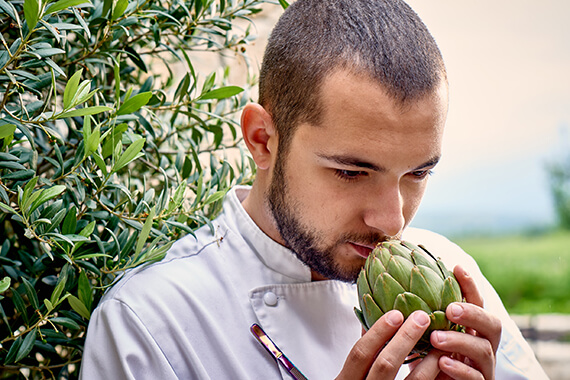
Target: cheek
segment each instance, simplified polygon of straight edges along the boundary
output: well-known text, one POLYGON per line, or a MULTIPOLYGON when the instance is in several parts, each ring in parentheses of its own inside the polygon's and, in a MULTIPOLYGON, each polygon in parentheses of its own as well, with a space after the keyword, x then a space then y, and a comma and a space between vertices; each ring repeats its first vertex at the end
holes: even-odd
POLYGON ((310 224, 323 232, 328 231, 333 231, 342 227, 354 212, 355 206, 354 198, 349 198, 341 191, 336 187, 328 183, 319 180, 319 177, 315 176, 310 180, 300 183, 301 191, 297 193, 298 206, 297 210, 301 218, 306 224, 310 224))
POLYGON ((420 205, 427 186, 427 181, 423 181, 422 183, 416 184, 407 190, 405 194, 403 194, 404 202, 404 209, 403 211, 405 220, 409 223, 416 213, 420 205))
POLYGON ((341 221, 346 212, 344 209, 343 203, 338 199, 338 195, 333 192, 326 191, 320 187, 315 187, 314 190, 308 198, 307 201, 306 207, 311 210, 311 216, 314 221, 323 227, 328 227, 327 229, 331 228, 331 226, 338 225, 341 221))

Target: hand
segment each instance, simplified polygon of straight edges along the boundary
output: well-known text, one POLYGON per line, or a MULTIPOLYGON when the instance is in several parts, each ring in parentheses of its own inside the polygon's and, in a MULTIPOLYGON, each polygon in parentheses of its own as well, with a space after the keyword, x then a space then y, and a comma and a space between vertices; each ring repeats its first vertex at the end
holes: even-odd
MULTIPOLYGON (((396 310, 392 310, 381 317, 356 343, 350 352, 339 375, 336 380, 346 379, 350 380, 361 379, 393 379, 408 355, 429 325, 430 319, 424 311, 416 311, 404 322, 403 314, 396 310)), ((429 365, 431 361, 427 361, 415 370, 414 374, 422 373, 422 379, 434 379, 439 371, 437 365, 429 365)))
POLYGON ((432 344, 435 348, 452 354, 439 355, 438 364, 442 373, 437 379, 483 379, 490 380, 494 379, 496 359, 496 354, 500 340, 502 327, 499 319, 483 309, 483 300, 473 280, 463 268, 455 266, 454 273, 461 287, 467 303, 451 303, 446 310, 446 317, 453 322, 466 327, 466 334, 452 331, 437 331, 432 333, 430 339, 432 344))

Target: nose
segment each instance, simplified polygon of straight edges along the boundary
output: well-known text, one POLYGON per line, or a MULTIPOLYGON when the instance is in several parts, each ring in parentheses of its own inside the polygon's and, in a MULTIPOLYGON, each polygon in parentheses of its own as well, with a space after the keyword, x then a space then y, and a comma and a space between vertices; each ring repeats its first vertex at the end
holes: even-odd
POLYGON ((375 193, 370 195, 364 214, 364 223, 368 226, 375 229, 385 236, 399 236, 405 225, 404 208, 404 204, 399 185, 395 183, 389 186, 384 186, 375 193))

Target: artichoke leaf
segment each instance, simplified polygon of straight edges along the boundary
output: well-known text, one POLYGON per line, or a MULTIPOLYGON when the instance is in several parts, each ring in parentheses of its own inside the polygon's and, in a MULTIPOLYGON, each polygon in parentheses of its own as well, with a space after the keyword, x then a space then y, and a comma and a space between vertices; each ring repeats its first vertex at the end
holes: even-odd
POLYGON ((386 269, 379 258, 378 257, 374 257, 366 261, 368 261, 367 277, 370 286, 373 287, 375 283, 377 278, 383 273, 386 272, 386 269))
POLYGON ((429 315, 431 321, 430 322, 429 330, 433 331, 436 330, 449 330, 451 326, 451 322, 446 318, 446 316, 445 312, 441 311, 438 310, 429 315))
POLYGON ((378 249, 377 257, 379 257, 381 261, 385 268, 387 268, 389 262, 392 255, 391 255, 389 250, 386 248, 382 246, 382 247, 378 249))
POLYGON ((408 241, 402 241, 401 244, 405 247, 409 249, 411 251, 420 251, 421 253, 422 249, 419 246, 415 244, 408 241))
POLYGON ((454 276, 452 272, 448 270, 444 264, 441 260, 437 260, 437 265, 443 274, 445 279, 446 278, 452 276, 452 277, 454 276))
POLYGON ((412 258, 408 249, 407 249, 399 243, 391 242, 386 242, 388 243, 384 243, 389 247, 390 252, 394 255, 399 256, 405 258, 409 261, 411 262, 412 258))
POLYGON ((414 250, 411 254, 414 263, 419 266, 420 265, 430 268, 435 272, 437 273, 439 277, 443 280, 445 278, 441 272, 435 261, 432 260, 427 258, 422 252, 423 251, 416 251, 414 250))
POLYGON ((377 304, 382 310, 386 312, 393 309, 395 304, 396 297, 400 294, 406 291, 396 280, 387 273, 382 273, 377 279, 374 285, 372 295, 373 298, 377 304))
POLYGON ((427 303, 432 310, 436 310, 441 308, 441 296, 444 283, 438 273, 434 272, 431 268, 419 265, 413 268, 411 272, 410 291, 418 296, 427 303))
POLYGON ((405 318, 406 318, 412 313, 416 310, 422 310, 429 314, 433 312, 428 305, 421 298, 414 294, 409 292, 405 292, 397 296, 394 304, 394 308, 402 312, 405 318))
POLYGON ((363 308, 362 313, 367 327, 369 328, 384 314, 378 306, 373 299, 371 295, 366 294, 362 297, 363 303, 363 308))
POLYGON ((457 302, 462 302, 462 295, 460 287, 454 277, 448 277, 443 283, 441 294, 441 309, 445 310, 450 303, 457 302))
POLYGON ((367 278, 366 271, 362 270, 361 270, 359 274, 359 276, 357 280, 357 290, 359 295, 367 294, 371 294, 372 292, 371 288, 369 284, 369 279, 367 278))
POLYGON ((354 311, 363 328, 367 331, 368 329, 368 327, 363 314, 361 310, 356 307, 354 307, 354 311))
POLYGON ((392 256, 388 263, 387 267, 386 265, 387 270, 391 275, 406 291, 410 291, 410 274, 414 266, 412 262, 400 256, 392 256))

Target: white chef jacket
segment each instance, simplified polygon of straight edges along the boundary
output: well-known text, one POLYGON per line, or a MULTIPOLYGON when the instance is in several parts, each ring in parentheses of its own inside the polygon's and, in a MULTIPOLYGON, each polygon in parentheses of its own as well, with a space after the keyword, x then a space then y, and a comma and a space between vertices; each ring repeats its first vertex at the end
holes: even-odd
MULTIPOLYGON (((176 242, 162 261, 130 271, 104 296, 90 320, 80 374, 81 379, 216 379, 291 379, 250 333, 250 325, 258 323, 292 362, 311 380, 336 378, 351 348, 361 335, 361 327, 352 309, 357 303, 355 285, 333 280, 312 282, 310 270, 293 253, 264 234, 244 210, 241 203, 248 191, 248 187, 236 187, 229 192, 224 203, 224 211, 213 223, 215 234, 207 227, 198 230, 195 237, 189 235, 176 242)), ((476 280, 485 298, 485 307, 503 320, 503 332, 497 358, 497 379, 543 379, 547 378, 529 347, 508 315, 495 291, 482 275, 473 259, 445 238, 426 230, 408 229, 404 237, 410 241, 423 244, 452 267, 460 262, 476 280)), ((409 372, 404 365, 397 378, 402 378, 409 372)))

